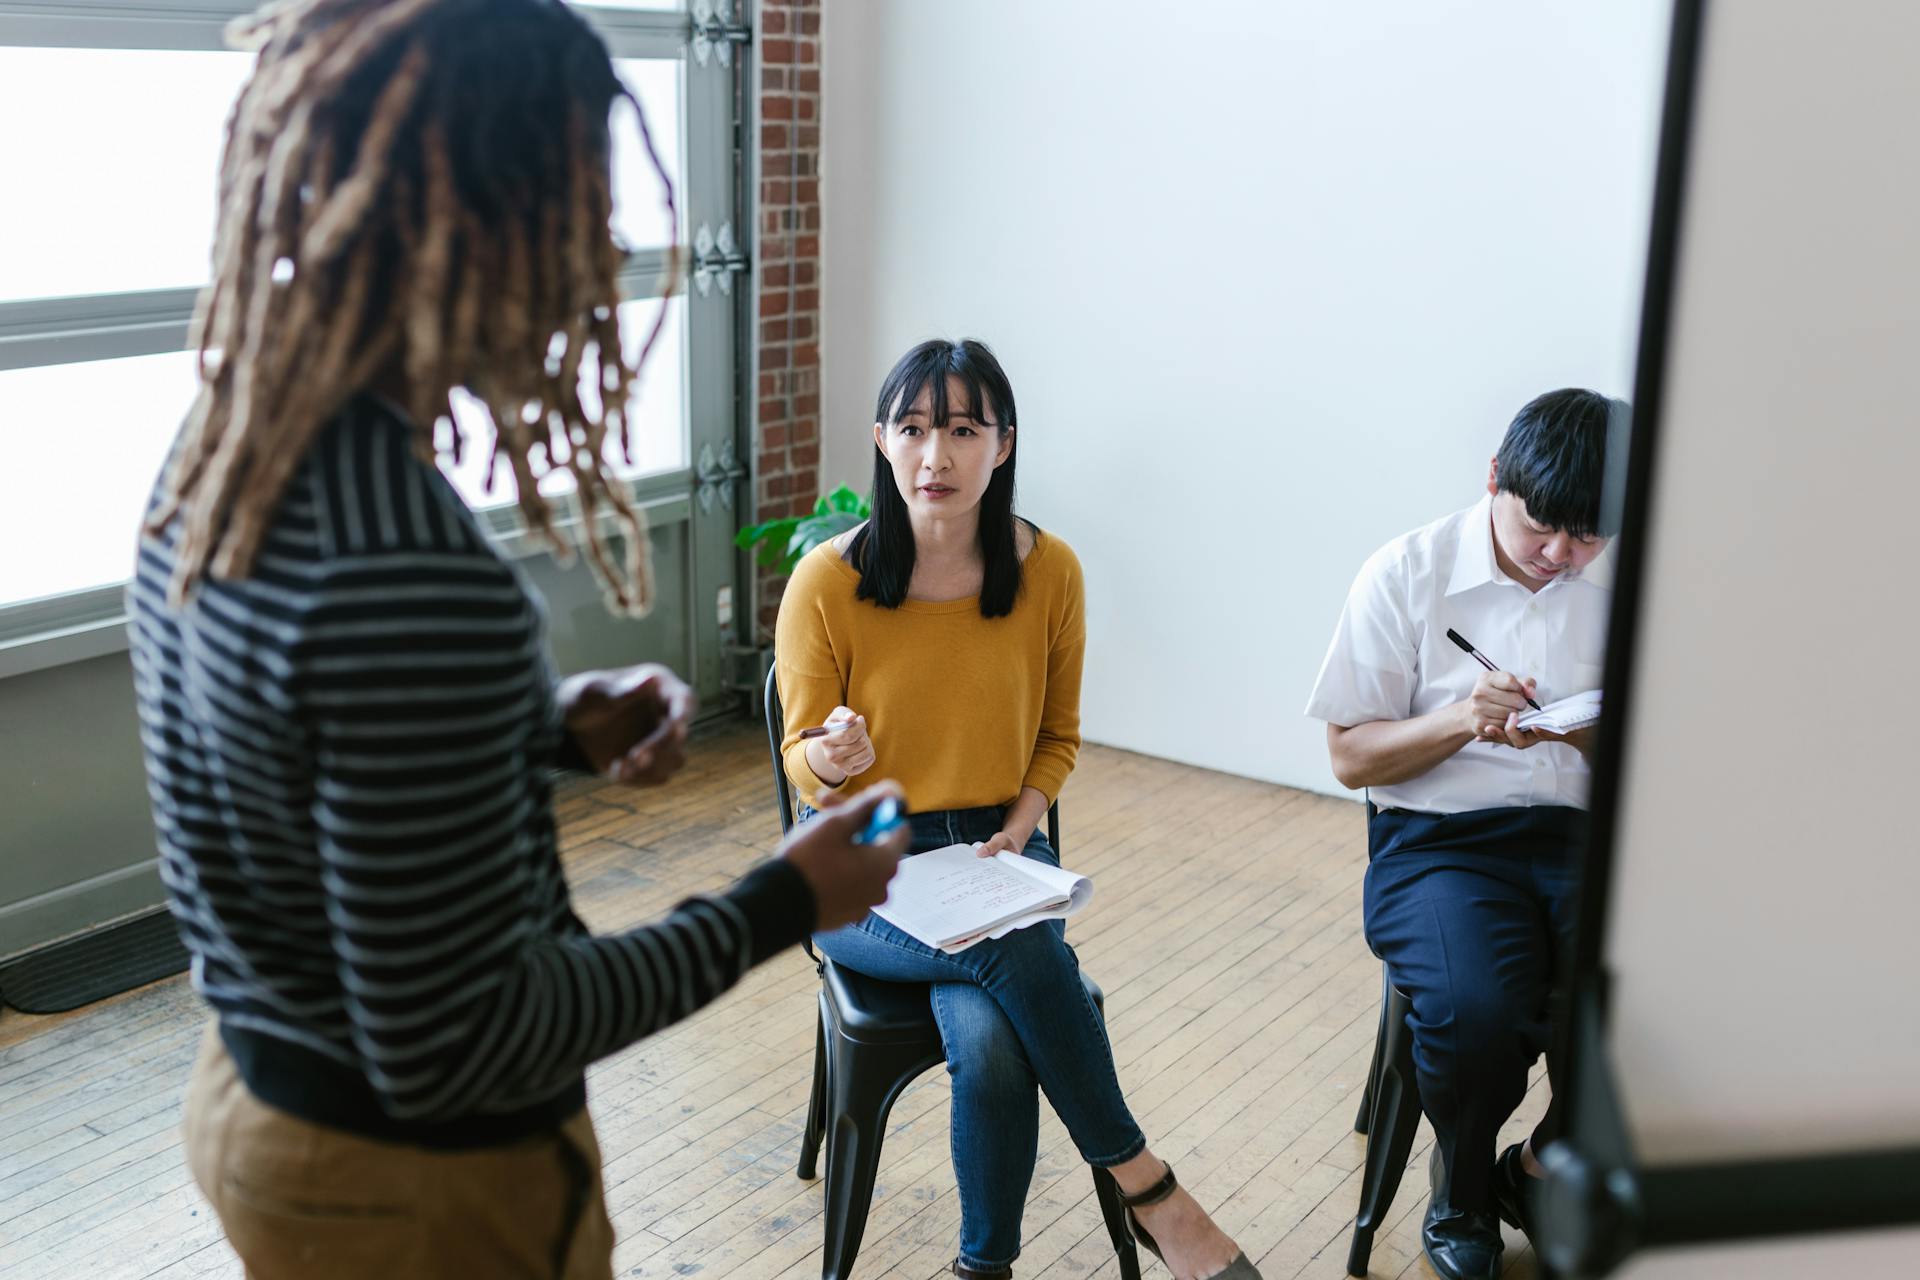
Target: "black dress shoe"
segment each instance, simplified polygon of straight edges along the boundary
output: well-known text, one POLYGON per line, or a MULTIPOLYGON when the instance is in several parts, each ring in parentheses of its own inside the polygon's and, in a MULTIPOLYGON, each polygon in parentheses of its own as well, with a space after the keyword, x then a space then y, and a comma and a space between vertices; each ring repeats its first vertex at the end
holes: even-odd
POLYGON ((1490 1186, 1491 1197, 1500 1218, 1524 1233, 1530 1242, 1534 1239, 1535 1199, 1541 1182, 1526 1173, 1522 1159, 1520 1144, 1514 1144, 1505 1150, 1496 1162, 1490 1186))
POLYGON ((1494 1212, 1457 1210, 1448 1203, 1443 1162, 1437 1147, 1431 1156, 1429 1173, 1433 1191, 1422 1228, 1422 1249, 1429 1263, 1444 1280, 1491 1280, 1499 1275, 1504 1246, 1498 1217, 1494 1212))

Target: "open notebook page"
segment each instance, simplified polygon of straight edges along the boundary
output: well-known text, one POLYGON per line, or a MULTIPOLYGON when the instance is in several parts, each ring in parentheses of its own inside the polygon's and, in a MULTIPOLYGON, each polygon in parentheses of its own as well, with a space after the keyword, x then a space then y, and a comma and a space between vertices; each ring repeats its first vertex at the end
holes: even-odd
POLYGON ((1062 918, 1078 910, 1091 895, 1091 881, 1018 854, 1004 852, 989 860, 978 857, 975 845, 953 845, 903 859, 890 887, 888 899, 876 911, 883 919, 931 946, 955 952, 983 939, 1050 918, 1062 918))
POLYGON ((1574 695, 1551 703, 1537 711, 1527 711, 1519 716, 1516 722, 1519 729, 1539 729, 1562 734, 1598 721, 1601 713, 1601 691, 1596 689, 1574 695))

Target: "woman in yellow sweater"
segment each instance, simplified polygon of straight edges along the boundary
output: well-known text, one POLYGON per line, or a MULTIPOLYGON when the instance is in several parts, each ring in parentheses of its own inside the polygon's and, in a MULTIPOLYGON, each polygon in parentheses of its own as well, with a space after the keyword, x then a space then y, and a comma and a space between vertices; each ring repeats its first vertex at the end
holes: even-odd
MULTIPOLYGON (((782 600, 776 639, 787 770, 801 795, 817 806, 861 774, 899 779, 917 810, 911 821, 914 853, 968 841, 1054 863, 1059 860, 1038 826, 1076 762, 1085 628, 1081 566, 1066 543, 1013 514, 1016 432, 1013 390, 993 354, 978 342, 931 341, 909 351, 884 381, 876 409, 873 517, 867 524, 809 554, 795 569, 782 600), (803 740, 803 729, 830 724, 835 731, 803 740)), ((1135 1231, 1181 1277, 1257 1277, 1258 1272, 1150 1151, 1121 1094, 1103 1024, 1083 988, 1062 921, 1046 922, 947 956, 871 914, 861 923, 815 939, 838 964, 880 979, 929 983, 953 1081, 952 1150, 963 1209, 957 1276, 1006 1277, 1019 1251, 1021 1218, 1037 1155, 1038 1088, 1043 1088, 1086 1161, 1111 1170, 1128 1201, 1135 1231)))

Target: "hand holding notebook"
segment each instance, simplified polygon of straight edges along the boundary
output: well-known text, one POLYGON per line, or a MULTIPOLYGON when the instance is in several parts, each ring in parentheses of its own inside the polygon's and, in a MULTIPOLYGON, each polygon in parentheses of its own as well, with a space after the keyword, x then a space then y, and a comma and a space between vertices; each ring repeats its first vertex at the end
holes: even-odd
POLYGON ((978 857, 976 845, 957 844, 902 859, 885 903, 874 909, 880 917, 928 945, 954 955, 982 941, 1050 919, 1064 919, 1080 910, 1091 899, 1092 880, 1015 853, 1002 852, 991 858, 978 857))

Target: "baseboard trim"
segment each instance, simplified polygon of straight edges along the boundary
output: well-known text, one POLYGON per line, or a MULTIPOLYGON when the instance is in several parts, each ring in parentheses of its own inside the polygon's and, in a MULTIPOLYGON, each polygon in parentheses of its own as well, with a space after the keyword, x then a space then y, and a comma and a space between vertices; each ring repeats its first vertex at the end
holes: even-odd
POLYGON ((158 908, 34 949, 0 966, 0 1001, 24 1013, 43 1014, 64 1012, 186 970, 190 961, 169 911, 158 908))

